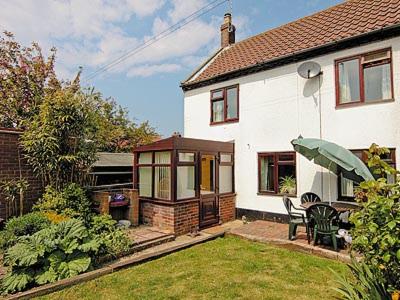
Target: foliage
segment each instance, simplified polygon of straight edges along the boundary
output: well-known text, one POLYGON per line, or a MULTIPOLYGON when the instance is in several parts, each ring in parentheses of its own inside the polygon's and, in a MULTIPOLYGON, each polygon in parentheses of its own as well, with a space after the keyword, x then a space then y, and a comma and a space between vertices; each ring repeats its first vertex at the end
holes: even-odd
POLYGON ((50 56, 46 59, 43 55, 41 49, 37 43, 32 43, 31 47, 22 47, 19 43, 15 41, 14 36, 9 32, 4 32, 4 36, 0 36, 0 127, 8 127, 23 128, 29 121, 32 117, 38 113, 39 106, 42 102, 46 91, 50 91, 56 89, 59 85, 54 69, 55 54, 56 52, 55 48, 50 49, 50 56))
POLYGON ((127 110, 119 105, 112 99, 103 99, 99 93, 97 99, 96 97, 97 115, 99 128, 99 134, 101 143, 99 151, 110 152, 131 152, 133 148, 137 147, 140 145, 147 144, 152 142, 159 137, 154 128, 150 126, 148 121, 138 124, 130 120, 127 110))
POLYGON ((363 254, 365 262, 369 267, 378 266, 387 291, 400 290, 400 183, 397 177, 396 171, 379 158, 381 155, 387 153, 387 149, 372 145, 368 154, 369 159, 368 164, 380 178, 376 180, 361 183, 357 192, 357 200, 361 206, 360 210, 352 214, 350 219, 354 226, 352 233, 353 240, 352 249, 363 254), (390 175, 396 178, 395 183, 389 184, 385 176, 390 175))
POLYGON ((45 211, 44 214, 48 220, 52 223, 57 224, 59 223, 70 219, 70 217, 60 214, 57 213, 53 211, 45 211))
POLYGON ((296 190, 296 180, 294 177, 290 176, 280 177, 280 186, 279 184, 280 189, 280 193, 285 194, 295 194, 296 190))
POLYGON ((50 224, 49 220, 42 213, 38 212, 32 212, 19 217, 15 217, 8 220, 6 224, 4 229, 0 233, 0 249, 3 251, 12 246, 16 243, 19 237, 33 234, 49 226, 50 224))
POLYGON ((28 187, 28 182, 24 179, 13 179, 9 180, 0 182, 0 192, 4 194, 6 202, 6 218, 17 214, 18 206, 17 199, 18 195, 20 199, 19 203, 19 207, 20 215, 24 214, 23 213, 23 204, 24 194, 28 187))
POLYGON ((117 254, 125 252, 129 250, 132 243, 129 238, 122 229, 116 227, 117 222, 112 219, 110 215, 98 215, 93 217, 89 227, 89 231, 93 236, 97 236, 97 238, 100 244, 100 249, 99 254, 109 254, 115 257, 117 254))
POLYGON ((78 218, 83 220, 87 223, 91 216, 91 210, 92 202, 83 189, 75 183, 71 183, 65 187, 62 191, 58 191, 51 186, 47 186, 45 192, 42 197, 34 206, 34 210, 36 210, 49 213, 53 213, 71 218, 78 218))
POLYGON ((32 165, 35 172, 41 176, 45 186, 50 185, 59 190, 71 183, 83 184, 87 178, 88 172, 91 165, 96 161, 97 141, 97 136, 98 130, 95 116, 91 104, 91 94, 81 92, 77 84, 74 83, 66 87, 58 90, 51 94, 46 94, 41 105, 39 107, 39 113, 33 116, 32 120, 28 128, 24 132, 22 136, 22 144, 28 163, 32 165))
POLYGON ((2 281, 2 287, 5 292, 10 293, 23 290, 31 286, 44 284, 54 282, 58 280, 74 276, 86 271, 90 266, 92 261, 90 256, 98 251, 99 245, 96 240, 91 238, 88 231, 82 221, 72 219, 51 226, 32 235, 21 238, 17 244, 7 250, 4 260, 5 264, 11 267, 11 272, 6 275, 2 281))
POLYGON ((337 278, 337 282, 339 285, 339 287, 334 289, 342 296, 342 299, 351 300, 390 300, 390 295, 386 290, 380 273, 377 269, 362 262, 358 262, 354 259, 352 259, 352 263, 348 265, 350 269, 353 276, 351 278, 342 276, 334 272, 337 278))

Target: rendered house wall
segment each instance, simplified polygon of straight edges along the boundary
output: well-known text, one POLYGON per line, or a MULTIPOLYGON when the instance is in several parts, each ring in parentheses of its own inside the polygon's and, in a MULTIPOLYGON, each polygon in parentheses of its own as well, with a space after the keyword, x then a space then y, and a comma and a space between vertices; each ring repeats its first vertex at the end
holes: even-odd
MULTIPOLYGON (((400 134, 400 37, 395 38, 310 59, 322 65, 323 76, 308 80, 298 77, 297 68, 301 63, 292 64, 232 80, 185 92, 184 107, 184 137, 201 138, 222 141, 235 141, 235 174, 236 206, 238 208, 282 214, 286 213, 281 196, 258 195, 257 152, 292 151, 291 140, 299 136, 320 138, 320 130, 319 97, 321 97, 322 125, 322 138, 339 144, 349 149, 361 149, 369 147, 373 141, 379 145, 396 148, 397 163, 399 168, 400 134), (334 60, 388 47, 392 48, 393 81, 395 102, 370 104, 351 107, 336 108, 334 60), (239 122, 230 124, 210 125, 210 90, 232 85, 239 84, 240 93, 239 122)), ((325 199, 337 199, 337 178, 297 154, 297 202, 303 192, 314 191, 325 199)))

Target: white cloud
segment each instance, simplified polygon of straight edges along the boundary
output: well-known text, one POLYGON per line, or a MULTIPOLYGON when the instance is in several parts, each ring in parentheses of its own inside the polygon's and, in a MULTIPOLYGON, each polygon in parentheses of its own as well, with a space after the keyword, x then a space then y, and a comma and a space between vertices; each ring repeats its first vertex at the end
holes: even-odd
MULTIPOLYGON (((33 41, 37 41, 44 48, 44 53, 54 45, 58 50, 56 71, 61 75, 69 78, 75 74, 79 66, 84 66, 84 77, 97 69, 151 39, 171 26, 207 4, 207 0, 170 0, 168 7, 166 0, 92 0, 88 1, 82 0, 0 0, 0 30, 8 30, 15 33, 17 40, 26 45, 33 41), (158 12, 152 21, 151 35, 133 36, 129 29, 132 20, 141 22, 144 17, 148 18, 158 12)), ((205 58, 219 46, 219 26, 222 21, 222 16, 213 16, 207 20, 198 19, 141 51, 108 71, 110 73, 121 73, 130 76, 149 76, 159 73, 169 73, 178 71, 184 68, 193 67, 197 58, 205 58)), ((237 27, 245 28, 249 20, 244 17, 238 17, 234 19, 237 27)))
POLYGON ((163 6, 165 2, 164 0, 128 0, 129 5, 133 8, 137 15, 141 16, 142 17, 147 16, 152 14, 163 6))
POLYGON ((129 77, 133 77, 137 76, 142 77, 148 77, 156 74, 163 73, 168 73, 175 72, 181 69, 181 66, 177 64, 160 64, 158 65, 145 65, 134 67, 127 72, 127 76, 129 77))

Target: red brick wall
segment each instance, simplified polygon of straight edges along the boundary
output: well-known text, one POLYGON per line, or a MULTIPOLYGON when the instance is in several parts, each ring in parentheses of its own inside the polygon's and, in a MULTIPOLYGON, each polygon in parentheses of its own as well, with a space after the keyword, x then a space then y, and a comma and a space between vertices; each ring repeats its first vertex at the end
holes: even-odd
POLYGON ((162 230, 168 231, 177 235, 182 235, 198 229, 199 223, 199 206, 198 201, 183 203, 178 203, 173 205, 154 203, 144 200, 140 200, 140 217, 141 223, 153 226, 158 227, 162 230))
POLYGON ((235 220, 236 216, 236 196, 234 195, 229 195, 225 196, 221 196, 219 206, 220 204, 220 221, 223 223, 235 220))
POLYGON ((199 224, 199 205, 198 201, 192 202, 182 203, 174 207, 175 219, 174 229, 176 235, 180 235, 184 234, 198 230, 199 224))
MULTIPOLYGON (((0 181, 14 179, 19 179, 20 175, 20 170, 18 156, 20 131, 1 129, 0 127, 0 181)), ((32 205, 41 195, 43 190, 40 179, 36 178, 33 173, 32 169, 22 158, 21 163, 21 167, 22 177, 28 181, 29 187, 25 194, 24 212, 27 212, 31 209, 32 205)), ((5 201, 4 196, 0 194, 0 218, 5 218, 5 201)))
POLYGON ((145 201, 141 200, 140 203, 140 220, 142 224, 150 225, 153 226, 158 227, 162 230, 168 231, 169 232, 174 233, 174 210, 173 206, 169 205, 163 205, 145 201))

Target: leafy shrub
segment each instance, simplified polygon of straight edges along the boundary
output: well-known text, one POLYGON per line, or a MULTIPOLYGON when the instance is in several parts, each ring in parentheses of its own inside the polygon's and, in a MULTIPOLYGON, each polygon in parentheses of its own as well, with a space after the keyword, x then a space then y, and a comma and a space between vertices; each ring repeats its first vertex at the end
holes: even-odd
POLYGON ((33 234, 49 226, 50 222, 45 215, 39 212, 33 212, 19 217, 15 217, 10 219, 6 224, 4 230, 0 232, 0 249, 4 251, 5 250, 16 243, 17 239, 22 236, 29 235, 33 234))
POLYGON ((48 220, 52 223, 57 224, 59 223, 70 219, 69 217, 64 215, 58 214, 56 212, 48 211, 44 213, 44 214, 48 220))
POLYGON ((342 297, 342 299, 351 300, 389 300, 390 296, 385 287, 383 278, 381 276, 380 272, 376 268, 370 267, 366 264, 362 262, 357 262, 354 258, 351 264, 348 264, 352 274, 352 277, 343 277, 334 272, 337 278, 337 283, 339 284, 339 288, 334 288, 342 297))
POLYGON ((77 275, 88 270, 92 262, 91 257, 98 251, 99 245, 96 239, 91 238, 87 229, 82 221, 73 219, 50 226, 47 228, 37 232, 31 236, 25 236, 15 245, 7 250, 4 259, 5 264, 11 267, 11 272, 6 275, 2 281, 2 289, 8 293, 13 293, 17 291, 21 291, 35 285, 41 285, 77 275))
POLYGON ((81 187, 76 184, 72 183, 67 186, 60 192, 51 186, 47 186, 44 194, 42 198, 34 207, 35 210, 46 212, 52 212, 72 218, 79 218, 87 222, 90 220, 91 214, 91 208, 92 202, 87 196, 85 192, 81 187))
POLYGON ((124 231, 116 226, 117 222, 112 219, 110 215, 99 215, 93 217, 91 222, 89 232, 94 236, 96 236, 100 244, 99 254, 102 255, 108 254, 114 256, 122 252, 128 251, 132 243, 131 241, 124 231))
POLYGON ((359 252, 363 255, 365 263, 370 267, 378 267, 386 288, 388 291, 400 290, 400 183, 397 178, 395 183, 389 184, 384 176, 390 175, 396 177, 397 172, 380 158, 381 154, 386 154, 389 150, 372 145, 368 154, 369 159, 368 164, 380 178, 376 180, 361 183, 357 195, 357 201, 361 204, 361 209, 353 214, 350 219, 354 223, 352 249, 359 252))

